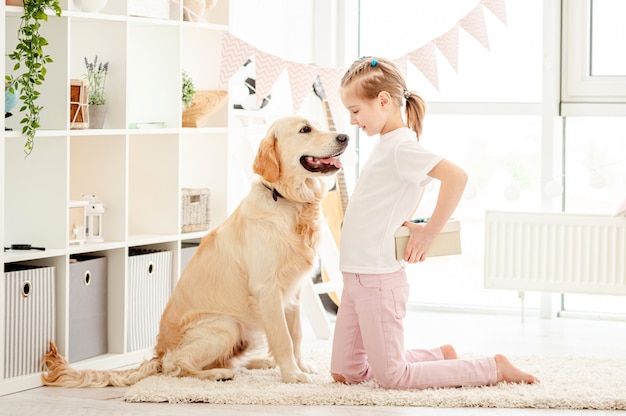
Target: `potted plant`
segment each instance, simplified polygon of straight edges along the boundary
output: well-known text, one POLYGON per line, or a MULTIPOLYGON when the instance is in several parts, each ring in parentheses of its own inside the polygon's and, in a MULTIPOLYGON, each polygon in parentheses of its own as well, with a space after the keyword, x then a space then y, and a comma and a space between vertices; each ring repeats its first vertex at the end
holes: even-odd
POLYGON ((24 145, 24 151, 27 156, 32 152, 36 130, 40 127, 40 112, 43 107, 35 104, 40 94, 37 87, 43 84, 47 72, 46 65, 54 60, 42 50, 49 43, 39 32, 42 22, 48 21, 47 10, 52 10, 56 16, 61 16, 62 11, 59 0, 24 0, 24 12, 21 18, 21 23, 17 34, 18 42, 14 51, 8 54, 9 59, 15 61, 13 72, 17 73, 23 65, 26 70, 18 75, 12 74, 5 77, 7 83, 12 86, 12 92, 18 90, 22 105, 18 111, 26 113, 20 121, 22 125, 22 134, 26 136, 26 141, 24 145))
POLYGON ((87 73, 85 76, 88 82, 89 128, 102 128, 104 123, 104 118, 106 114, 106 99, 104 94, 105 84, 109 66, 109 62, 98 62, 98 56, 95 55, 93 62, 89 62, 85 56, 84 60, 87 73))
POLYGON ((182 73, 182 98, 183 108, 187 108, 193 101, 195 94, 195 86, 191 77, 184 71, 182 73))

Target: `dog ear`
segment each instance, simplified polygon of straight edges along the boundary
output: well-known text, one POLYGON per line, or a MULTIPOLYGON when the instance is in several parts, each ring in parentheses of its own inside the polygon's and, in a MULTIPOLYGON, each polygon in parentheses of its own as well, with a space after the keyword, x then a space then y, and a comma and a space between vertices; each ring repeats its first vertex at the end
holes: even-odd
POLYGON ((270 183, 277 181, 280 176, 280 165, 278 155, 277 141, 273 134, 270 134, 261 141, 253 165, 253 172, 261 176, 270 183))

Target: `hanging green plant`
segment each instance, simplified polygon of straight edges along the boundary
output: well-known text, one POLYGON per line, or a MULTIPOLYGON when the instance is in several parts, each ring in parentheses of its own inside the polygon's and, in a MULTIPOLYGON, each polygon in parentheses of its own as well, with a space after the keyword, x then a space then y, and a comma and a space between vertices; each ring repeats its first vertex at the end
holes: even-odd
POLYGON ((27 156, 32 152, 36 130, 40 127, 40 112, 43 107, 37 105, 36 101, 41 94, 36 88, 43 84, 47 71, 45 65, 53 61, 51 57, 43 52, 43 48, 49 43, 39 32, 42 21, 48 22, 47 10, 52 10, 56 16, 61 16, 62 11, 59 0, 24 0, 24 12, 21 18, 21 23, 18 32, 18 42, 13 52, 7 55, 10 59, 16 62, 12 71, 16 73, 23 66, 27 69, 19 75, 6 75, 6 81, 13 87, 17 87, 11 92, 18 91, 22 105, 19 111, 25 113, 25 117, 19 121, 22 126, 22 134, 27 137, 24 146, 24 151, 27 156))

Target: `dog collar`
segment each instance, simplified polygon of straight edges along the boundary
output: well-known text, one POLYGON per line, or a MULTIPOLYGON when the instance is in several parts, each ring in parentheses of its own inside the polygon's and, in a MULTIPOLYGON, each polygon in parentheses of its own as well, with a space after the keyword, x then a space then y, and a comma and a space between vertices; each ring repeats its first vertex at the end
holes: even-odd
POLYGON ((279 197, 283 198, 283 197, 276 189, 271 187, 267 184, 263 182, 263 184, 268 190, 272 191, 272 196, 275 202, 276 201, 277 201, 279 197))

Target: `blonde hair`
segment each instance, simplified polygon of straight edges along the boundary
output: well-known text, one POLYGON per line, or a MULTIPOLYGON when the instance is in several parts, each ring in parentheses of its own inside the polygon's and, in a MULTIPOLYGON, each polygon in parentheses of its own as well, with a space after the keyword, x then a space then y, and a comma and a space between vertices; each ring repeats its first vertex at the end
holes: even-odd
POLYGON ((403 100, 407 100, 405 109, 407 126, 416 132, 418 140, 421 135, 426 108, 426 103, 416 92, 407 90, 405 79, 398 67, 388 59, 376 57, 363 57, 353 63, 344 75, 341 81, 341 88, 345 88, 358 81, 358 87, 353 89, 359 98, 366 99, 375 99, 381 91, 387 91, 398 106, 402 106, 403 100))

